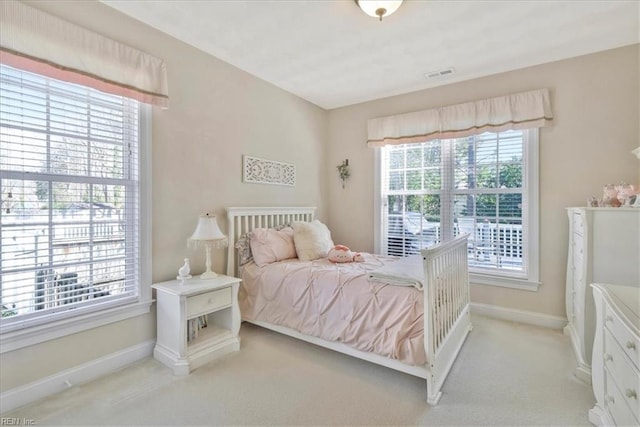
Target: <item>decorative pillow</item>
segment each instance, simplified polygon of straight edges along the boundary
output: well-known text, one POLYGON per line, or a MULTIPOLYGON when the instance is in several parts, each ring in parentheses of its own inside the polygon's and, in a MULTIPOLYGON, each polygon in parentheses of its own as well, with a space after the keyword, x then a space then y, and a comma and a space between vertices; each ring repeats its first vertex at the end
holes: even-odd
POLYGON ((294 231, 294 241, 295 247, 298 257, 301 261, 309 261, 326 257, 329 251, 333 246, 333 242, 331 238, 331 234, 326 225, 317 220, 310 222, 293 222, 292 227, 294 231))
MULTIPOLYGON (((253 231, 248 231, 250 232, 245 233, 239 237, 234 246, 238 251, 238 260, 239 266, 242 266, 252 261, 253 261, 253 257, 250 244, 251 240, 253 236, 253 231)), ((291 227, 291 224, 287 223, 272 228, 275 230, 280 230, 284 228, 291 227)))
POLYGON ((286 259, 295 258, 296 254, 293 237, 294 233, 292 227, 288 227, 280 230, 263 228, 254 229, 250 244, 254 262, 261 267, 270 263, 286 259))
POLYGON ((238 262, 239 266, 243 266, 253 260, 250 244, 251 238, 254 232, 248 232, 240 236, 236 242, 235 247, 238 251, 238 262))

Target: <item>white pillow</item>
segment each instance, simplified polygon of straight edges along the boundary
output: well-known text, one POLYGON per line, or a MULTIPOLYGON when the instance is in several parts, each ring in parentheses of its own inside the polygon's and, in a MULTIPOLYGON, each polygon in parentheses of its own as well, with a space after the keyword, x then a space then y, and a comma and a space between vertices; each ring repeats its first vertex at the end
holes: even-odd
POLYGON ((296 257, 296 250, 294 245, 293 236, 294 233, 292 228, 288 227, 280 230, 262 228, 254 229, 251 237, 250 244, 252 254, 254 262, 260 267, 278 261, 296 257))
POLYGON ((334 246, 329 229, 324 224, 317 220, 310 222, 293 222, 292 227, 294 231, 294 241, 295 247, 298 257, 301 261, 309 261, 326 257, 330 249, 334 246))

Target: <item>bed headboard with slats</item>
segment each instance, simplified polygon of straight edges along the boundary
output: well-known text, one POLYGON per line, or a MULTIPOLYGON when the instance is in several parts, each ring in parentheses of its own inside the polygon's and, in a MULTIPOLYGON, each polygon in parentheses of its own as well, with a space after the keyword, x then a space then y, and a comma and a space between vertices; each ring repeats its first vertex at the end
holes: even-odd
POLYGON ((304 221, 308 222, 313 220, 316 208, 313 207, 227 207, 228 231, 228 237, 229 241, 226 274, 230 276, 236 276, 238 269, 238 258, 236 254, 235 244, 242 235, 257 228, 268 228, 290 223, 293 221, 304 221))

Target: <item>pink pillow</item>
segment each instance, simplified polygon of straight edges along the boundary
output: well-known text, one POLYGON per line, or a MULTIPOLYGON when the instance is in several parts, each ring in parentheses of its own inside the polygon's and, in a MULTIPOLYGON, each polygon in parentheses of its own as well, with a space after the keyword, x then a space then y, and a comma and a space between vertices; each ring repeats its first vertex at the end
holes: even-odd
POLYGON ((250 244, 254 261, 259 267, 278 261, 297 257, 293 236, 294 232, 290 226, 279 230, 263 228, 254 229, 250 244))

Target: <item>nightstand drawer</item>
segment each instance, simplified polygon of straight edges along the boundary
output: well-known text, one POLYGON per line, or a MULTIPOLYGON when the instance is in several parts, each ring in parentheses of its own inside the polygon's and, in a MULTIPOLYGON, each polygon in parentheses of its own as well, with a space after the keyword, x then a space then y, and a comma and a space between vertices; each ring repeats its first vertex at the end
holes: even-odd
POLYGON ((232 291, 231 286, 218 290, 205 293, 187 298, 187 319, 214 311, 218 308, 231 305, 232 299, 232 291))

